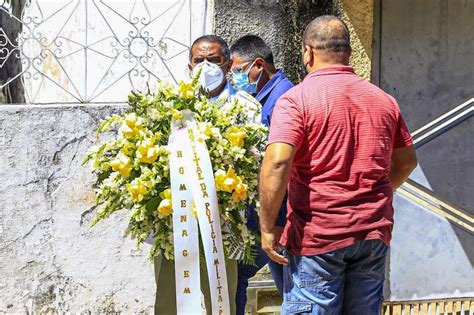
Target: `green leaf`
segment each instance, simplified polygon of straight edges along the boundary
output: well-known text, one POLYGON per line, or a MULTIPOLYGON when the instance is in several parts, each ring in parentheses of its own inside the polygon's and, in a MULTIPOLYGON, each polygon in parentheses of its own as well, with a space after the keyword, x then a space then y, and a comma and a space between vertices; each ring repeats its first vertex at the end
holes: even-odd
POLYGON ((157 196, 154 197, 147 201, 146 205, 145 203, 146 210, 150 213, 154 211, 158 208, 159 203, 161 202, 161 198, 157 196))
POLYGON ((97 179, 97 181, 95 185, 96 186, 100 185, 103 181, 109 177, 111 173, 111 171, 107 171, 105 172, 99 173, 97 179))

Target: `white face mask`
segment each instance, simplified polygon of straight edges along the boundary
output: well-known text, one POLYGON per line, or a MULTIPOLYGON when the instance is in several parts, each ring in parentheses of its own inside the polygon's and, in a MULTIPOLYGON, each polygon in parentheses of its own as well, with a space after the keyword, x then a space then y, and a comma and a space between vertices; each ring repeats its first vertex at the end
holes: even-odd
POLYGON ((206 60, 195 66, 192 72, 193 77, 196 76, 199 70, 202 69, 199 79, 199 83, 200 83, 202 87, 210 92, 214 91, 222 83, 224 78, 224 74, 220 66, 209 62, 206 60))

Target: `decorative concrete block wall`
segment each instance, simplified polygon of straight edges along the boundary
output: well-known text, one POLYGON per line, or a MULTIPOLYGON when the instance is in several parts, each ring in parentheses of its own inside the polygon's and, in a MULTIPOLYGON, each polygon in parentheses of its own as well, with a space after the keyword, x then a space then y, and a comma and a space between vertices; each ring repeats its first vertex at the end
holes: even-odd
POLYGON ((283 69, 288 76, 293 82, 298 83, 304 76, 301 60, 301 37, 306 26, 311 20, 320 15, 333 13, 333 1, 329 0, 286 0, 282 1, 276 0, 244 0, 240 1, 226 0, 215 0, 214 19, 214 29, 216 34, 222 36, 230 45, 236 40, 242 36, 249 34, 257 35, 263 38, 271 48, 274 55, 277 66, 283 69))

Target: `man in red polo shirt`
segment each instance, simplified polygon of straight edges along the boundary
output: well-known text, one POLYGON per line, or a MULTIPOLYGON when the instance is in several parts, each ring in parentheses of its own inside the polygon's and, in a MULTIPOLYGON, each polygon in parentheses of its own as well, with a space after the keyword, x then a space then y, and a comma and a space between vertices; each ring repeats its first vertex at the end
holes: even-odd
POLYGON ((358 76, 348 64, 351 52, 348 28, 342 20, 333 16, 320 16, 307 26, 303 36, 303 61, 308 74, 302 83, 285 93, 277 103, 273 115, 268 143, 260 177, 260 220, 263 248, 274 261, 284 264, 284 301, 282 307, 282 314, 345 314, 378 315, 381 307, 386 253, 390 242, 393 223, 393 193, 407 178, 417 163, 411 137, 394 98, 358 76), (288 183, 288 219, 281 241, 274 238, 274 223, 288 183), (278 240, 285 249, 280 253, 278 240))

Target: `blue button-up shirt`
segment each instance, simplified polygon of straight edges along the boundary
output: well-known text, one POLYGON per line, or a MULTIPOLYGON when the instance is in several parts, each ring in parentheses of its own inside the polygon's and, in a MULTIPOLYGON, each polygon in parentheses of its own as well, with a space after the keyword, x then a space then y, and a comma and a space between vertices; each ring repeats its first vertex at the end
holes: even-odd
POLYGON ((282 70, 278 70, 273 76, 265 85, 262 89, 255 97, 262 105, 261 122, 268 127, 270 126, 271 118, 273 111, 275 105, 278 99, 287 91, 294 86, 292 82, 285 75, 282 70))
MULTIPOLYGON (((292 82, 285 75, 282 70, 278 70, 255 97, 262 105, 261 121, 265 126, 269 127, 271 123, 271 118, 276 102, 283 94, 294 86, 292 82)), ((275 225, 283 227, 286 223, 287 205, 286 206, 287 197, 286 194, 276 221, 275 225)), ((254 230, 258 230, 259 228, 253 213, 253 209, 251 207, 247 224, 248 227, 254 230)))

